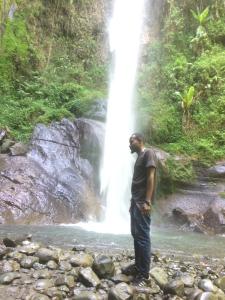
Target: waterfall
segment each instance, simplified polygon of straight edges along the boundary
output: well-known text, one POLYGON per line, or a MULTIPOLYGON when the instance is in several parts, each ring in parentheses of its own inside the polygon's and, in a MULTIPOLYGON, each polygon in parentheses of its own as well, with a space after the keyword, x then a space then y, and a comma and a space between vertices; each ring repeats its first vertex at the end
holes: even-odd
POLYGON ((116 0, 114 6, 114 12, 109 27, 110 48, 113 58, 114 64, 112 72, 109 92, 106 129, 103 164, 101 174, 101 188, 106 197, 106 202, 105 225, 108 229, 120 232, 122 228, 129 227, 129 216, 128 209, 130 198, 130 187, 132 172, 132 162, 133 158, 130 153, 128 140, 134 129, 134 121, 132 107, 132 100, 134 91, 136 74, 143 17, 144 4, 144 0, 116 0))
POLYGON ((112 17, 109 23, 109 36, 110 48, 112 55, 112 66, 108 100, 107 112, 106 133, 104 147, 104 153, 101 172, 101 192, 106 201, 106 206, 104 219, 101 224, 90 223, 82 227, 87 229, 105 232, 120 233, 129 233, 129 216, 130 188, 132 173, 134 159, 130 152, 129 145, 129 138, 134 129, 134 120, 132 108, 133 95, 135 90, 136 74, 137 69, 142 28, 144 7, 145 0, 114 0, 114 8, 112 17))

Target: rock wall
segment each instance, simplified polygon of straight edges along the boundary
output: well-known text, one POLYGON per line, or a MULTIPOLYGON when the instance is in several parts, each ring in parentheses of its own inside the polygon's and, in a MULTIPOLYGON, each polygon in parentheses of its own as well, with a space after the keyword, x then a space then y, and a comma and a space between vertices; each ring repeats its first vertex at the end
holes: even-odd
POLYGON ((64 118, 61 122, 54 122, 49 127, 41 124, 36 126, 30 144, 28 152, 25 156, 2 154, 0 156, 0 222, 6 224, 20 223, 24 224, 53 223, 71 223, 87 219, 90 214, 96 215, 100 204, 97 181, 93 180, 98 172, 99 165, 96 161, 92 167, 91 162, 92 147, 89 151, 82 152, 83 147, 82 142, 84 138, 83 133, 85 130, 85 136, 89 138, 89 143, 95 145, 95 151, 100 151, 104 132, 104 127, 103 123, 82 119, 72 122, 64 118), (96 131, 96 135, 92 134, 96 131))

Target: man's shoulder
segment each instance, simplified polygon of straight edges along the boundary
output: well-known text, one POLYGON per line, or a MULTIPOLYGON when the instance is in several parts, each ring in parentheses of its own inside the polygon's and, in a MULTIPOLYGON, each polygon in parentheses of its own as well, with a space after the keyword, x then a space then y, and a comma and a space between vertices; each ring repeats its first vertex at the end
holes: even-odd
POLYGON ((152 166, 153 164, 156 168, 157 162, 157 157, 155 152, 153 148, 146 148, 145 151, 145 159, 146 161, 150 161, 152 162, 152 166))

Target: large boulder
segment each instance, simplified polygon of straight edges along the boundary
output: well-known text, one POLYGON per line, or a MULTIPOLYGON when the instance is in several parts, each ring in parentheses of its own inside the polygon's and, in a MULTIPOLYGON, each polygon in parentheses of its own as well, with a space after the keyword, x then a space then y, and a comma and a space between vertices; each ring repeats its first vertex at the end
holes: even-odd
POLYGON ((37 125, 34 130, 27 154, 11 156, 6 154, 0 154, 0 223, 7 224, 72 223, 82 220, 85 220, 89 214, 95 214, 98 209, 98 205, 96 200, 99 196, 94 174, 97 172, 98 165, 92 166, 90 160, 90 154, 94 149, 89 147, 89 155, 87 151, 83 152, 83 147, 81 144, 84 140, 84 133, 88 136, 90 144, 96 145, 96 149, 100 149, 102 144, 102 139, 104 135, 104 125, 99 122, 91 121, 80 119, 73 122, 65 119, 60 122, 55 122, 48 126, 41 124, 37 125))

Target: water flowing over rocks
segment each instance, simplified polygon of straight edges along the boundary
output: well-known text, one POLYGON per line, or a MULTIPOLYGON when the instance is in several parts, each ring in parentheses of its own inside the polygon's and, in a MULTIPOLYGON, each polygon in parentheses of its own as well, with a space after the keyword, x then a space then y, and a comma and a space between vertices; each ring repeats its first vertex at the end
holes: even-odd
POLYGON ((6 250, 0 259, 0 299, 5 299, 9 300, 14 299, 26 300, 35 299, 53 299, 57 300, 68 299, 88 299, 105 300, 110 299, 114 300, 137 299, 141 300, 156 299, 192 300, 207 299, 225 300, 225 271, 224 260, 214 259, 203 257, 192 259, 171 257, 167 255, 163 256, 159 254, 152 256, 152 265, 149 279, 144 287, 135 286, 133 283, 134 278, 130 271, 134 261, 133 251, 119 251, 116 255, 107 250, 107 253, 87 249, 75 250, 75 248, 65 249, 53 246, 45 246, 38 243, 26 240, 13 248, 1 245, 1 248, 6 250), (84 259, 78 266, 72 265, 71 260, 77 257, 77 262, 82 257, 87 257, 92 263, 87 264, 84 259), (129 271, 130 275, 124 275, 129 271), (95 272, 98 270, 99 277, 95 272))
MULTIPOLYGON (((28 149, 23 144, 16 144, 8 149, 9 154, 0 154, 0 197, 1 201, 0 206, 0 223, 5 224, 29 224, 52 223, 71 223, 86 219, 89 214, 96 215, 99 207, 98 182, 97 177, 99 165, 99 158, 96 160, 96 155, 100 156, 103 141, 104 131, 104 124, 100 122, 86 119, 79 119, 72 122, 64 118, 61 122, 54 122, 48 126, 41 124, 37 125, 35 129, 28 149)), ((1 146, 4 141, 5 135, 4 131, 1 131, 1 146)))

